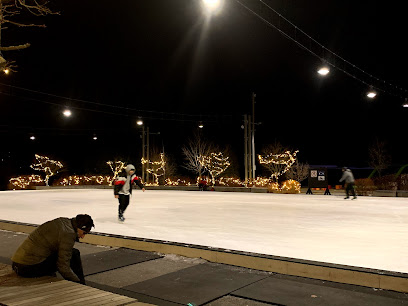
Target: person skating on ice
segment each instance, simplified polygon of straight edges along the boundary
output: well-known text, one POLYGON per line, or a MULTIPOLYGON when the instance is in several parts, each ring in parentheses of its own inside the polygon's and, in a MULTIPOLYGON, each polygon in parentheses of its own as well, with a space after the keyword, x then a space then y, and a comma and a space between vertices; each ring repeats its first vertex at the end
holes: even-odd
POLYGON ((353 199, 357 199, 355 191, 355 180, 352 171, 346 167, 344 167, 342 168, 343 174, 339 182, 345 181, 346 186, 345 191, 346 191, 346 195, 345 199, 348 199, 350 191, 353 196, 353 199))
POLYGON ((119 203, 118 214, 119 221, 124 221, 125 219, 123 215, 125 211, 129 204, 130 198, 131 193, 132 195, 132 185, 135 184, 139 186, 144 193, 145 189, 144 186, 141 182, 140 178, 135 175, 135 168, 132 164, 128 164, 125 169, 126 170, 119 175, 116 179, 114 185, 114 196, 118 199, 119 203))

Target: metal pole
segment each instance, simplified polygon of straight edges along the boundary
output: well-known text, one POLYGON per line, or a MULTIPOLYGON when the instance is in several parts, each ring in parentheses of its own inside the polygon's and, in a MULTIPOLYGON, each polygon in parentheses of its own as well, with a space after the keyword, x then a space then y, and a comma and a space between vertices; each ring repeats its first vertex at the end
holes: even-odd
POLYGON ((248 149, 248 177, 251 182, 253 177, 252 164, 252 148, 250 139, 252 134, 252 126, 251 122, 252 119, 250 115, 248 115, 248 143, 247 141, 248 149))
MULTIPOLYGON (((142 130, 142 159, 144 160, 146 159, 145 152, 145 129, 143 125, 142 130)), ((142 180, 144 184, 146 182, 145 171, 145 165, 146 164, 142 163, 142 180)))
MULTIPOLYGON (((147 158, 146 158, 148 162, 146 165, 147 165, 146 170, 147 171, 148 168, 149 170, 149 163, 150 159, 149 150, 150 152, 149 143, 149 135, 150 135, 149 131, 149 127, 147 127, 146 139, 147 139, 146 141, 147 145, 146 150, 146 154, 147 158)), ((146 181, 149 183, 150 181, 150 176, 148 172, 146 172, 146 181)))
POLYGON ((245 184, 248 184, 248 119, 246 113, 244 116, 244 153, 245 171, 245 184))
POLYGON ((252 93, 252 151, 251 149, 252 157, 252 176, 254 180, 256 178, 255 173, 256 168, 255 159, 255 140, 254 142, 255 134, 255 100, 256 94, 254 93, 252 93))

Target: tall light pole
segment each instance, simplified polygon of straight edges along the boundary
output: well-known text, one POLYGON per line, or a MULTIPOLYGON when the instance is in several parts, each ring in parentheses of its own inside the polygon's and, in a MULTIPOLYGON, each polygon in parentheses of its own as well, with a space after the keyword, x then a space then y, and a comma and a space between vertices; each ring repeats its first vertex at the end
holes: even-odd
MULTIPOLYGON (((142 159, 148 161, 150 160, 150 153, 149 155, 150 150, 149 146, 150 144, 149 137, 150 133, 149 131, 149 127, 145 127, 143 124, 142 131, 142 159)), ((142 163, 142 181, 146 183, 149 183, 149 175, 148 171, 149 167, 149 163, 148 162, 146 163, 142 163)))
POLYGON ((256 178, 255 173, 256 168, 255 159, 255 139, 254 141, 255 135, 255 100, 256 94, 254 93, 252 93, 252 136, 251 140, 252 148, 251 152, 252 154, 252 179, 254 179, 256 178))
POLYGON ((245 114, 244 117, 244 127, 243 125, 244 133, 244 151, 245 173, 245 183, 247 184, 255 179, 256 162, 255 145, 255 122, 254 118, 255 108, 255 100, 256 94, 252 92, 252 116, 245 114))

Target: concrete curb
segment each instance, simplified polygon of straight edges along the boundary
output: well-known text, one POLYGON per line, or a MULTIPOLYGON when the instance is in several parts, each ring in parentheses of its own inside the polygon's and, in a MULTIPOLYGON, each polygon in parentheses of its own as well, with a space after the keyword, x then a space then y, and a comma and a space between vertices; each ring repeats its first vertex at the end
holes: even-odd
MULTIPOLYGON (((192 258, 202 258, 215 263, 225 264, 288 275, 304 277, 341 283, 382 289, 408 293, 408 274, 389 271, 370 269, 312 261, 261 254, 206 247, 206 246, 184 244, 165 241, 155 240, 93 232, 87 235, 83 241, 85 243, 133 249, 166 254, 174 254, 192 258)), ((37 225, 8 221, 4 220, 0 220, 0 229, 16 232, 30 233, 37 225)))

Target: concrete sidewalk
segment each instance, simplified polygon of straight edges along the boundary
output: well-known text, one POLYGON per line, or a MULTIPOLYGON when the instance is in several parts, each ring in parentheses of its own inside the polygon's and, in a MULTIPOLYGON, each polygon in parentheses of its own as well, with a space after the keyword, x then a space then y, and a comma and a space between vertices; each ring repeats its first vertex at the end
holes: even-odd
MULTIPOLYGON (((186 305, 190 302, 194 305, 229 306, 298 305, 408 305, 408 294, 366 287, 349 285, 285 275, 222 264, 211 263, 201 259, 119 248, 92 245, 78 242, 76 246, 81 252, 87 285, 99 289, 134 298, 141 302, 157 305, 186 305)), ((10 258, 22 241, 26 238, 27 234, 0 230, 0 263, 11 264, 10 258)))

